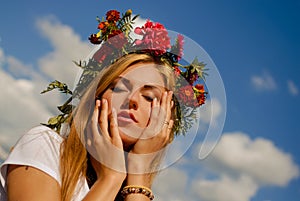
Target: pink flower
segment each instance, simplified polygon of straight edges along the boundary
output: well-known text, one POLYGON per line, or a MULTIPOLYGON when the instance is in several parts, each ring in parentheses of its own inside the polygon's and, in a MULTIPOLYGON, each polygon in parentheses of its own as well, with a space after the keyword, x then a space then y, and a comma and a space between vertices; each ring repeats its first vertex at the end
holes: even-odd
POLYGON ((178 54, 177 52, 178 60, 180 60, 182 58, 183 54, 183 49, 184 41, 184 37, 180 34, 179 33, 177 37, 178 49, 178 54))
POLYGON ((134 32, 138 35, 144 36, 143 37, 140 41, 140 39, 135 40, 135 45, 142 49, 144 49, 153 52, 157 56, 163 54, 171 47, 170 43, 170 39, 167 31, 162 24, 158 23, 151 22, 150 20, 146 20, 148 21, 143 25, 145 26, 135 28, 134 32))

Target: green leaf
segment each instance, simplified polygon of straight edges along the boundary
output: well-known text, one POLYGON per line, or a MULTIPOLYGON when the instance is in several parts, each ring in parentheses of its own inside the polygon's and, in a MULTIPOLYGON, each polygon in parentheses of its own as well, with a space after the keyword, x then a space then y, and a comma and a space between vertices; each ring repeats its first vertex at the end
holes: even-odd
POLYGON ((43 90, 41 93, 41 94, 51 91, 55 89, 57 89, 61 92, 63 93, 70 94, 72 95, 72 91, 70 90, 69 89, 67 85, 66 84, 56 80, 52 82, 48 85, 47 89, 43 90))
POLYGON ((56 117, 53 117, 48 120, 48 124, 53 125, 57 124, 59 122, 58 117, 59 116, 54 116, 56 117))
POLYGON ((135 21, 137 17, 141 16, 138 14, 139 15, 135 15, 132 19, 132 21, 135 21))
POLYGON ((70 114, 74 108, 74 106, 69 104, 60 106, 56 107, 63 113, 66 114, 70 114))

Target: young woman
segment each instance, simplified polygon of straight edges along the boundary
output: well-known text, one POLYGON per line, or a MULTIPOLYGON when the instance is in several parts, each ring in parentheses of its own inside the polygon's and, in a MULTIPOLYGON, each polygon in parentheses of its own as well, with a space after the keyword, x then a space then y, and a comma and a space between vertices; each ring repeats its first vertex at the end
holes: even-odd
MULTIPOLYGON (((181 72, 174 68, 174 62, 161 55, 169 55, 160 48, 146 49, 143 45, 143 51, 135 51, 124 54, 105 67, 94 77, 87 87, 80 87, 80 101, 75 110, 68 114, 68 121, 69 129, 66 136, 59 135, 55 130, 45 126, 35 127, 24 135, 20 139, 1 168, 1 200, 18 201, 52 200, 77 200, 108 201, 118 200, 135 201, 152 200, 154 196, 151 190, 153 180, 157 172, 164 153, 164 148, 173 140, 174 134, 180 125, 177 120, 183 117, 179 111, 179 103, 173 94, 176 84, 176 78, 181 72)), ((113 29, 108 26, 117 26, 120 19, 116 11, 109 11, 105 22, 101 22, 99 26, 103 37, 116 32, 127 32, 122 29, 113 29), (106 24, 106 29, 100 27, 101 23, 106 24)), ((204 92, 201 88, 192 86, 192 82, 188 82, 189 89, 185 87, 186 93, 190 89, 196 90, 198 96, 192 94, 197 104, 187 99, 183 99, 188 104, 196 107, 203 103, 204 92)), ((103 64, 108 62, 107 51, 104 51, 107 44, 111 47, 115 43, 107 41, 94 55, 94 59, 103 64)), ((124 39, 124 35, 118 35, 117 45, 124 39)), ((78 84, 85 85, 86 78, 82 77, 78 84)), ((165 31, 163 27, 156 26, 160 34, 165 31)), ((144 42, 140 40, 134 44, 138 46, 144 42)), ((131 13, 127 11, 123 17, 128 17, 131 13)), ((141 34, 144 30, 138 29, 136 33, 141 34)), ((91 40, 95 42, 99 40, 93 36, 91 40)), ((185 75, 194 76, 186 71, 185 75)), ((144 28, 150 25, 148 21, 144 28)), ((122 42, 122 46, 129 44, 122 42)))

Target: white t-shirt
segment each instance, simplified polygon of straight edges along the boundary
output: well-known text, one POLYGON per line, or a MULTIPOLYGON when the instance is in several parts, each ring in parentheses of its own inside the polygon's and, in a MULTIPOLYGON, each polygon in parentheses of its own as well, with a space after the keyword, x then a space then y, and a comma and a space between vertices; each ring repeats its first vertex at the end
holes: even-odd
MULTIPOLYGON (((6 185, 7 168, 8 164, 25 165, 34 167, 46 173, 52 177, 61 185, 61 179, 59 169, 60 148, 63 138, 56 133, 56 132, 45 126, 39 126, 32 129, 22 136, 16 144, 11 152, 8 157, 0 167, 0 179, 1 183, 0 190, 0 201, 7 201, 6 190, 7 186, 6 185)), ((86 179, 79 180, 72 200, 74 201, 81 200, 87 194, 89 190, 88 185, 86 179)))

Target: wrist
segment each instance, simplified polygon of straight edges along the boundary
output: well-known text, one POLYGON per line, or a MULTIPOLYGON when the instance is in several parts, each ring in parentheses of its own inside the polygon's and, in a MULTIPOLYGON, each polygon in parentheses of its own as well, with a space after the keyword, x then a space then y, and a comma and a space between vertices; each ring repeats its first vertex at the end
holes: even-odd
POLYGON ((102 181, 111 182, 112 184, 119 185, 121 186, 124 181, 126 177, 126 174, 124 173, 114 173, 110 174, 104 174, 106 175, 100 174, 98 177, 97 182, 98 180, 102 181))
POLYGON ((151 189, 152 184, 155 176, 155 174, 151 173, 153 174, 128 174, 126 182, 127 187, 128 186, 133 185, 144 186, 151 189))
POLYGON ((127 162, 128 160, 127 169, 129 174, 144 174, 154 172, 156 171, 154 161, 155 163, 155 155, 153 154, 141 154, 129 153, 128 155, 127 162))

